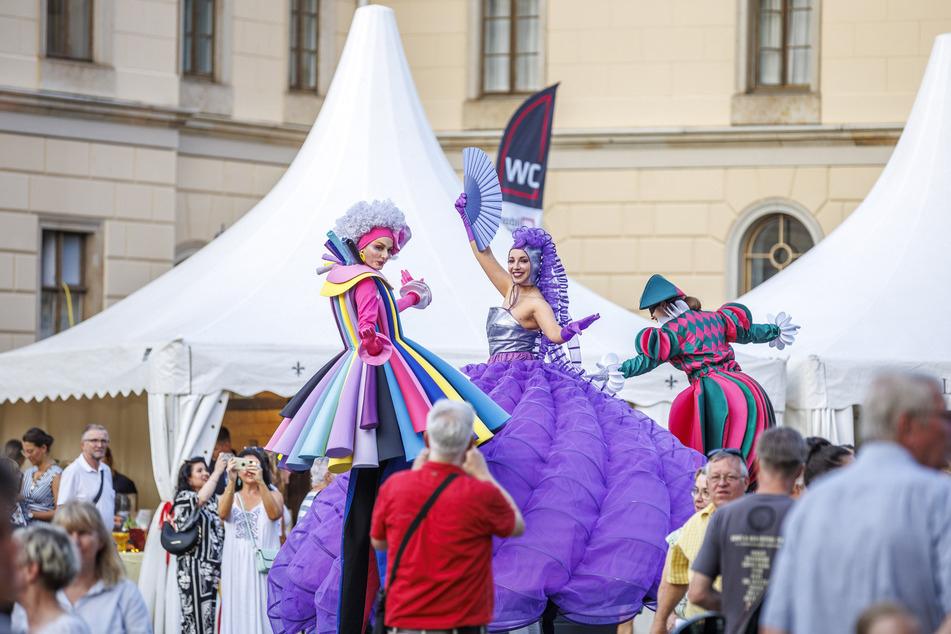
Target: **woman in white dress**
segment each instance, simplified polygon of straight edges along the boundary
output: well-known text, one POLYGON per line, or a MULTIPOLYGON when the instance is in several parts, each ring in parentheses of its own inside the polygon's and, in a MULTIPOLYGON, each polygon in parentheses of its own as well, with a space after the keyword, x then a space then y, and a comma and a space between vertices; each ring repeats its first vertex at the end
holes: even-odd
POLYGON ((222 604, 220 622, 220 634, 253 633, 270 634, 271 628, 267 616, 267 574, 258 571, 255 549, 274 550, 280 548, 281 522, 283 511, 283 496, 272 486, 267 462, 261 450, 247 447, 228 463, 228 484, 219 500, 218 512, 225 524, 225 537, 222 561, 221 588, 222 604), (241 466, 242 458, 247 464, 241 466))

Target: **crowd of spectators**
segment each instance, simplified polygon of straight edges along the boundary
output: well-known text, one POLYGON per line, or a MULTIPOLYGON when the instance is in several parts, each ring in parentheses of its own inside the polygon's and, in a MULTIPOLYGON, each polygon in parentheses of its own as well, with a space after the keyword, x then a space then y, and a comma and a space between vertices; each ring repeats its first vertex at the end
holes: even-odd
POLYGON ((807 634, 819 632, 870 634, 950 634, 951 628, 951 422, 940 383, 927 376, 889 372, 875 380, 860 411, 857 429, 858 451, 850 445, 836 445, 823 438, 803 438, 791 428, 777 427, 760 434, 756 450, 760 477, 756 492, 746 492, 745 466, 729 448, 709 455, 706 479, 712 498, 672 536, 651 632, 656 634, 709 626, 710 619, 721 619, 727 634, 807 634), (673 612, 685 590, 688 601, 684 612, 673 612))
MULTIPOLYGON (((868 634, 951 634, 951 420, 939 382, 925 376, 894 373, 877 378, 862 408, 857 429, 858 450, 819 438, 804 439, 792 428, 778 427, 762 432, 757 442, 758 489, 748 493, 749 472, 737 449, 711 451, 706 465, 696 472, 693 493, 696 513, 668 537, 669 549, 661 577, 651 634, 675 632, 712 611, 721 613, 726 633, 797 634, 821 632, 868 634)), ((0 512, 13 521, 0 522, 0 632, 46 629, 51 632, 152 632, 151 620, 139 590, 126 576, 112 536, 114 472, 104 460, 109 439, 106 429, 92 424, 82 432, 81 453, 64 471, 50 456, 53 437, 34 427, 0 459, 0 512), (24 472, 11 452, 29 461, 24 472)), ((170 523, 180 531, 200 526, 198 547, 176 558, 182 631, 209 634, 219 631, 268 632, 265 568, 261 569, 262 553, 278 549, 290 524, 283 496, 272 481, 272 461, 261 448, 249 447, 233 456, 227 431, 223 428, 211 471, 202 458, 188 459, 181 467, 170 523)), ((413 469, 381 491, 371 534, 378 550, 398 546, 412 509, 394 510, 399 504, 419 507, 435 486, 409 484, 427 474, 465 474, 488 485, 480 489, 505 521, 477 535, 438 535, 439 514, 430 523, 437 532, 423 537, 424 550, 411 546, 399 577, 419 587, 438 558, 458 547, 487 564, 492 535, 519 534, 519 513, 464 441, 471 436, 470 414, 450 404, 432 409, 427 449, 413 469), (409 489, 394 493, 404 481, 409 489)), ((481 634, 490 618, 482 594, 492 585, 490 576, 463 584, 481 593, 465 623, 456 618, 459 608, 428 601, 415 607, 394 584, 386 625, 406 630, 451 629, 481 634)), ((299 508, 304 517, 316 496, 334 480, 323 460, 311 470, 311 490, 299 508)))
MULTIPOLYGON (((30 428, 21 439, 6 443, 6 456, 0 458, 0 513, 13 520, 0 523, 0 632, 48 631, 80 634, 101 632, 139 634, 152 632, 151 617, 138 587, 126 574, 112 532, 136 506, 137 489, 131 480, 115 470, 109 448, 109 432, 102 426, 90 425, 82 431, 79 455, 63 469, 49 453, 55 439, 40 428, 30 428), (11 529, 21 527, 13 540, 11 529)), ((178 531, 200 525, 198 547, 176 558, 181 612, 181 631, 202 634, 220 631, 270 632, 266 611, 266 575, 256 568, 256 548, 277 550, 290 528, 290 516, 280 492, 272 483, 271 457, 259 448, 250 447, 233 456, 227 428, 221 428, 212 471, 201 457, 186 460, 181 467, 169 521, 178 531)), ((333 479, 317 466, 312 475, 314 495, 333 479)))

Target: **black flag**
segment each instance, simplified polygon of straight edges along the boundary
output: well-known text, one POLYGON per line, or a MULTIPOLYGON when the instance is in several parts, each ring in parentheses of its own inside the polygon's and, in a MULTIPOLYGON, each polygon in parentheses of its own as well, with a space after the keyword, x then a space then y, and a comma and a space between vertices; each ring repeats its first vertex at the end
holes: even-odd
POLYGON ((543 194, 550 143, 557 83, 534 94, 523 103, 511 118, 501 141, 496 165, 498 170, 502 193, 502 224, 511 231, 520 226, 541 226, 543 194))

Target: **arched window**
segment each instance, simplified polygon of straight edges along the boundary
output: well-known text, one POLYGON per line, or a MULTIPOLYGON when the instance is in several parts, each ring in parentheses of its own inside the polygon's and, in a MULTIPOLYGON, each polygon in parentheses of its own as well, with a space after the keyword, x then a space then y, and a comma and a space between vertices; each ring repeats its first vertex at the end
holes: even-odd
POLYGON ((775 213, 763 217, 754 223, 747 232, 744 240, 742 256, 743 260, 741 274, 741 291, 745 293, 788 266, 815 244, 804 225, 795 218, 787 214, 775 213))
POLYGON ((734 225, 728 238, 727 293, 732 297, 744 294, 787 267, 799 258, 822 238, 822 232, 814 216, 801 206, 788 200, 773 199, 759 202, 745 211, 734 225))

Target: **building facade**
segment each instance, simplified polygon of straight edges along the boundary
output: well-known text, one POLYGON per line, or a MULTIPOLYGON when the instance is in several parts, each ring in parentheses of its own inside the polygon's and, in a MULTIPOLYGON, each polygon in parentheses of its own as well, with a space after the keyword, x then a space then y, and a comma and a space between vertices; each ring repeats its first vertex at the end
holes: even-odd
MULTIPOLYGON (((423 106, 452 164, 461 167, 461 148, 477 144, 494 157, 501 132, 512 112, 529 93, 559 81, 543 224, 555 237, 569 273, 601 295, 632 310, 646 278, 658 271, 711 306, 735 297, 784 267, 838 226, 865 197, 887 160, 910 110, 936 34, 951 30, 951 4, 940 0, 601 0, 577 3, 554 0, 390 0, 423 106)), ((0 351, 28 344, 87 318, 145 285, 227 229, 271 189, 299 148, 326 94, 359 0, 0 0, 0 351)))
MULTIPOLYGON (((502 128, 527 94, 559 82, 543 224, 554 235, 569 273, 601 295, 632 310, 647 277, 658 271, 711 307, 733 298, 790 263, 842 223, 866 196, 891 154, 914 100, 935 36, 951 30, 951 3, 941 0, 414 0, 387 0, 395 13, 403 44, 424 109, 451 164, 461 169, 461 148, 475 144, 495 156, 502 128)), ((355 10, 363 0, 0 0, 0 352, 27 345, 105 309, 161 275, 226 230, 273 187, 300 147, 326 95, 355 10)), ((149 417, 144 396, 122 395, 107 398, 0 404, 0 430, 9 439, 37 424, 58 438, 52 454, 64 463, 77 455, 80 429, 92 421, 110 428, 119 469, 138 482, 142 507, 158 505, 148 445, 140 440, 149 417)), ((254 404, 228 407, 236 428, 254 404)))

